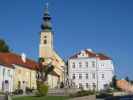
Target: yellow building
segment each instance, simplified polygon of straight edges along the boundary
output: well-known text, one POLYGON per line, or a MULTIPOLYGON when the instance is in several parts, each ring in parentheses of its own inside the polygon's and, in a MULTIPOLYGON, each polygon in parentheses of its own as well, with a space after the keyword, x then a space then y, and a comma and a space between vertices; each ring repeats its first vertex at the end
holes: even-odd
POLYGON ((65 64, 61 57, 57 54, 57 51, 56 53, 53 45, 53 33, 51 23, 51 16, 49 14, 48 9, 48 5, 46 5, 46 8, 44 14, 44 18, 43 16, 44 23, 42 25, 42 30, 40 34, 40 40, 39 55, 40 57, 45 59, 45 62, 50 63, 52 63, 53 67, 54 65, 54 70, 58 75, 59 77, 52 75, 48 75, 48 84, 50 88, 54 88, 59 87, 59 83, 62 82, 64 82, 64 73, 65 75, 64 70, 65 64))
MULTIPOLYGON (((24 54, 21 55, 21 56, 14 53, 4 53, 2 54, 1 55, 0 60, 4 62, 2 63, 7 66, 7 65, 13 67, 13 69, 12 82, 10 83, 13 83, 12 91, 16 90, 17 89, 23 89, 25 92, 26 87, 31 88, 32 90, 32 88, 36 89, 36 69, 39 67, 37 62, 34 61, 25 57, 27 56, 24 54)), ((7 74, 8 76, 8 73, 4 73, 7 74)))

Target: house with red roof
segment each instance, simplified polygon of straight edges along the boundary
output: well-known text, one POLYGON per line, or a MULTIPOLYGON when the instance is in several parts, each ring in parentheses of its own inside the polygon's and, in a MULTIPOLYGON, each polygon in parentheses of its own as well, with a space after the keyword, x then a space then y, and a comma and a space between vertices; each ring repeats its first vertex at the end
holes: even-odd
POLYGON ((93 51, 90 49, 85 49, 75 54, 68 59, 68 77, 69 83, 68 81, 70 88, 71 86, 77 88, 82 88, 86 90, 94 90, 98 91, 103 90, 108 88, 111 81, 112 81, 112 77, 114 76, 114 67, 112 59, 106 55, 101 53, 97 53, 93 51))
MULTIPOLYGON (((7 92, 12 92, 16 90, 17 89, 23 89, 21 90, 25 91, 26 87, 33 89, 36 89, 37 72, 39 68, 39 63, 31 59, 27 58, 25 54, 24 53, 20 55, 19 55, 15 53, 0 53, 0 91, 7 92)), ((49 74, 56 77, 59 77, 59 75, 54 71, 53 71, 49 74)))
POLYGON ((36 86, 36 71, 39 66, 37 62, 33 60, 26 58, 26 55, 24 54, 20 55, 13 53, 0 53, 0 90, 6 92, 12 92, 17 89, 23 89, 24 92, 27 86, 29 88, 34 88, 35 90, 36 86))

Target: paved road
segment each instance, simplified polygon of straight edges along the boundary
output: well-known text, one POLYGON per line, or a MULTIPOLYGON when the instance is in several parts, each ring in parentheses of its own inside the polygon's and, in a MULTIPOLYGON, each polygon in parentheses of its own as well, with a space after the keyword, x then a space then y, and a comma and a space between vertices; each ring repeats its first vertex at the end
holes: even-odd
POLYGON ((95 99, 98 100, 133 100, 133 95, 129 95, 125 96, 120 96, 108 97, 104 99, 95 99))
POLYGON ((0 100, 5 100, 5 96, 0 96, 0 100))

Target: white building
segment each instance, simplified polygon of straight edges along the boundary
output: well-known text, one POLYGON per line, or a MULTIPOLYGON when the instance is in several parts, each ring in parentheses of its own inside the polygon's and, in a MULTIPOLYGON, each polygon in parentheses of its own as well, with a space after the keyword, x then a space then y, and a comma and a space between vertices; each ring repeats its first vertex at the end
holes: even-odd
POLYGON ((5 65, 5 64, 0 62, 0 91, 7 92, 12 92, 13 90, 13 75, 14 73, 13 66, 7 65, 9 64, 5 65))
POLYGON ((78 88, 82 87, 83 89, 88 90, 92 90, 94 89, 99 91, 100 90, 106 89, 109 85, 112 80, 113 74, 114 76, 114 71, 113 64, 111 58, 99 53, 99 54, 94 52, 90 49, 86 49, 76 54, 69 58, 68 63, 68 72, 69 80, 71 81, 70 85, 72 85, 78 88))

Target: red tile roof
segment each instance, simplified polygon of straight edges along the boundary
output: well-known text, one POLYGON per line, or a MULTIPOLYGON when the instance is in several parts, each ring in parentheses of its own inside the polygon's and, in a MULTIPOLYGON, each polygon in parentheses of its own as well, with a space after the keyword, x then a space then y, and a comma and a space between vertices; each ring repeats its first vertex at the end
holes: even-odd
MULTIPOLYGON (((27 58, 26 57, 26 62, 23 62, 21 56, 17 54, 13 53, 0 53, 0 64, 5 65, 5 67, 14 68, 13 65, 13 64, 22 66, 23 67, 28 68, 34 70, 38 70, 40 65, 38 65, 40 64, 35 61, 27 58)), ((53 75, 56 76, 60 77, 59 76, 55 71, 54 71, 50 73, 53 75)))
MULTIPOLYGON (((104 54, 100 53, 96 53, 87 49, 84 50, 84 51, 87 55, 87 57, 96 57, 101 60, 110 60, 112 59, 104 54)), ((81 54, 81 52, 78 53, 70 57, 70 59, 73 59, 79 57, 77 56, 81 54)))
POLYGON ((13 64, 18 65, 31 69, 36 70, 39 66, 37 62, 30 59, 26 58, 26 62, 23 62, 20 55, 18 55, 14 53, 0 53, 0 64, 6 65, 8 67, 12 67, 13 64))
POLYGON ((95 53, 91 51, 85 50, 85 51, 89 58, 90 57, 96 57, 96 53, 95 53))
POLYGON ((110 60, 112 59, 104 54, 100 53, 98 53, 97 55, 97 59, 98 58, 101 60, 110 60))

